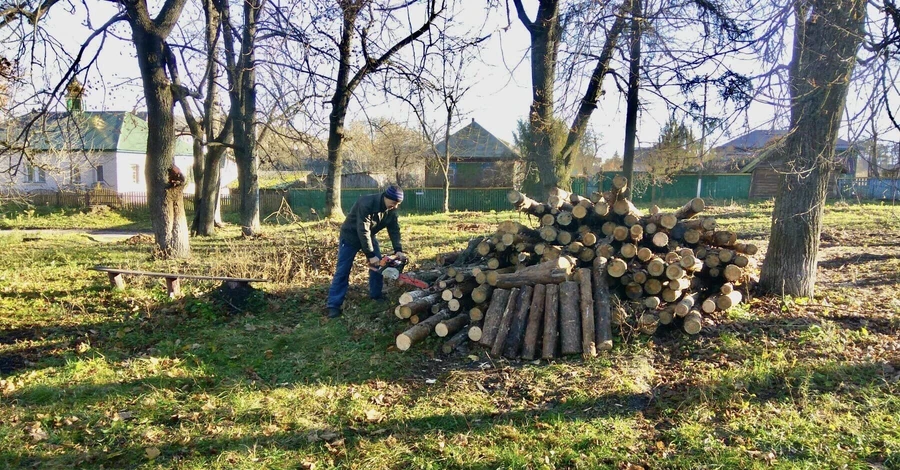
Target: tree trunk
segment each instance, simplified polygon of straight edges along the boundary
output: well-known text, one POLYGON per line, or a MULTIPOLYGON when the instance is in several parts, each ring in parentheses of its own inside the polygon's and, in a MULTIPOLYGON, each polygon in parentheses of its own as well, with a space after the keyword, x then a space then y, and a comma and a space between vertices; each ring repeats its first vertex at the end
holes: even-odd
POLYGON ((165 258, 185 258, 190 257, 189 232, 185 214, 183 190, 185 180, 184 175, 174 164, 174 157, 176 141, 174 123, 174 99, 170 81, 166 74, 166 51, 165 40, 184 6, 185 0, 169 0, 161 10, 160 17, 154 20, 150 18, 146 5, 139 2, 124 2, 137 55, 148 114, 148 132, 145 176, 151 221, 158 254, 165 258))
POLYGON ((625 141, 623 157, 623 174, 629 183, 624 194, 625 198, 630 198, 634 180, 634 174, 633 170, 637 120, 639 104, 639 92, 640 82, 639 78, 640 70, 641 42, 642 0, 633 0, 632 5, 630 64, 626 106, 625 141))
POLYGON ((515 0, 515 6, 520 20, 530 33, 531 47, 532 101, 529 114, 530 133, 531 141, 525 144, 532 148, 531 155, 539 171, 540 185, 536 196, 540 199, 545 199, 551 188, 559 186, 568 188, 568 168, 558 168, 559 162, 552 150, 552 128, 554 116, 554 100, 555 70, 562 29, 560 25, 559 0, 539 0, 537 18, 532 22, 525 12, 521 0, 515 0))
MULTIPOLYGON (((258 235, 260 231, 260 220, 258 166, 259 161, 256 152, 257 138, 255 130, 256 110, 256 95, 255 91, 256 81, 255 44, 258 16, 264 0, 244 1, 244 25, 241 42, 240 98, 237 107, 238 113, 233 120, 235 127, 234 138, 235 146, 234 153, 238 168, 238 178, 240 198, 240 222, 244 236, 258 235)), ((236 103, 231 103, 234 112, 236 103)))
POLYGON ((867 3, 862 0, 811 0, 795 11, 794 55, 790 64, 791 106, 791 128, 779 155, 786 159, 785 172, 781 175, 772 218, 771 238, 761 271, 760 289, 771 294, 813 297, 816 278, 816 264, 828 178, 835 167, 834 152, 850 80, 856 61, 856 54, 864 34, 863 27, 867 3))

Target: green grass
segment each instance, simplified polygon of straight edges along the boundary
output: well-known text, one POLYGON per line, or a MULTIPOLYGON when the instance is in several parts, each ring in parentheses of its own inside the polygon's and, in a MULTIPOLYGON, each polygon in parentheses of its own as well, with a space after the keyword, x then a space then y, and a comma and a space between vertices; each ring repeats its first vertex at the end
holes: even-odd
MULTIPOLYGON (((337 225, 327 222, 266 227, 263 238, 242 240, 234 227, 214 237, 192 239, 192 260, 152 261, 148 243, 100 243, 79 234, 59 234, 28 241, 14 231, 0 239, 0 468, 617 468, 631 463, 649 468, 900 468, 900 396, 898 390, 900 307, 896 276, 884 271, 882 290, 825 289, 817 299, 757 299, 718 318, 716 327, 694 338, 663 328, 654 337, 638 336, 596 359, 529 363, 498 361, 477 348, 446 357, 434 352, 440 343, 432 338, 402 354, 391 346, 404 324, 365 298, 365 274, 355 269, 344 317, 328 322, 321 314, 334 259, 337 225), (161 279, 129 278, 125 291, 110 291, 106 276, 86 269, 99 263, 149 269, 273 278, 237 314, 213 294, 214 284, 184 280, 182 298, 168 300, 161 279)), ((402 217, 404 245, 419 264, 439 253, 462 248, 472 235, 490 233, 498 221, 523 216, 509 212, 402 217)), ((878 205, 827 206, 825 231, 868 242, 900 229, 896 208, 878 205)), ((746 234, 766 234, 771 204, 710 207, 725 227, 746 234)), ((78 214, 31 215, 33 226, 100 228, 78 214)), ((116 213, 103 216, 114 227, 140 219, 116 213)))

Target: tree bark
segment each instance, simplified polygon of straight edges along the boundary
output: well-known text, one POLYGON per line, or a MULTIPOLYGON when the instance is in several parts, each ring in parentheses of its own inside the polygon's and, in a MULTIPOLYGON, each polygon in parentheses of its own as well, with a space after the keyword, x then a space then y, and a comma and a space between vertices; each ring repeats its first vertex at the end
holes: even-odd
POLYGON ((524 335, 521 357, 526 360, 533 360, 537 351, 537 341, 541 332, 544 315, 544 305, 547 285, 539 284, 534 286, 531 303, 529 307, 529 311, 527 324, 524 335))
POLYGON ((521 294, 524 289, 514 288, 511 289, 509 298, 501 316, 501 320, 498 325, 495 337, 491 347, 491 354, 498 357, 502 351, 512 320, 515 315, 516 310, 521 294))
POLYGON ((485 313, 484 321, 482 327, 482 335, 479 343, 487 347, 492 346, 502 319, 503 313, 512 291, 505 289, 497 289, 493 294, 488 309, 485 313))
POLYGON ((572 281, 566 281, 561 284, 559 290, 559 314, 560 324, 559 328, 561 348, 561 355, 578 354, 582 352, 581 319, 579 306, 580 302, 579 287, 579 283, 572 281))
POLYGON ((607 279, 606 258, 598 257, 593 262, 593 272, 592 283, 594 300, 595 318, 595 337, 597 349, 602 351, 612 349, 613 345, 611 323, 611 312, 609 287, 607 279))
POLYGON ((171 83, 166 74, 166 60, 170 55, 165 42, 183 9, 186 0, 168 0, 160 10, 157 18, 151 18, 145 2, 123 2, 132 31, 132 36, 137 54, 148 117, 147 154, 145 164, 145 176, 151 221, 158 254, 164 258, 186 258, 190 257, 189 232, 185 213, 183 192, 185 177, 174 165, 174 157, 176 141, 174 122, 174 97, 171 83))
POLYGON ((502 352, 505 357, 513 359, 518 358, 521 348, 529 313, 529 309, 535 288, 531 286, 527 286, 521 289, 515 316, 513 318, 503 346, 502 352))
POLYGON ((396 341, 396 345, 399 350, 404 351, 408 350, 412 345, 422 341, 431 333, 436 324, 445 319, 451 314, 448 311, 444 310, 424 320, 397 336, 396 341))
POLYGON ((559 319, 558 315, 559 309, 559 285, 555 284, 546 285, 544 309, 544 319, 542 345, 542 359, 551 359, 556 356, 556 352, 558 340, 558 331, 559 319))
POLYGON ((579 276, 580 298, 580 308, 582 339, 582 349, 584 357, 596 357, 597 353, 597 345, 595 341, 595 320, 591 270, 590 268, 582 268, 578 270, 579 276))
POLYGON ((791 111, 791 127, 779 154, 785 161, 772 216, 771 237, 761 271, 759 287, 761 291, 773 294, 812 297, 815 291, 816 265, 828 178, 835 167, 834 154, 850 80, 856 61, 856 54, 864 35, 864 23, 866 15, 866 2, 862 0, 813 0, 795 4, 794 54, 790 63, 791 111))

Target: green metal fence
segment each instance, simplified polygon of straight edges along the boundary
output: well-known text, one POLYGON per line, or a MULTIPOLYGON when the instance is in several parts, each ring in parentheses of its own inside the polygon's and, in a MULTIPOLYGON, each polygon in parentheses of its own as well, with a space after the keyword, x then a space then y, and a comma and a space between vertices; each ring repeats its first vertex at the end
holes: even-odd
MULTIPOLYGON (((450 188, 449 207, 451 211, 497 211, 508 210, 512 208, 507 199, 507 192, 512 188, 450 188)), ((404 188, 403 212, 420 213, 440 212, 443 208, 444 192, 443 188, 404 188)), ((306 213, 311 209, 319 211, 325 208, 325 190, 309 189, 293 189, 288 192, 287 197, 293 211, 306 213)), ((346 213, 360 196, 375 193, 374 189, 342 189, 341 204, 346 213)))
MULTIPOLYGON (((641 202, 648 202, 652 200, 673 199, 689 199, 697 196, 698 184, 699 179, 700 197, 707 199, 731 199, 744 200, 749 198, 752 174, 709 174, 705 175, 689 174, 674 175, 669 184, 653 187, 641 182, 648 180, 645 173, 635 172, 635 179, 637 183, 634 187, 632 194, 632 199, 641 202)), ((619 172, 603 172, 600 178, 599 184, 603 191, 610 189, 612 179, 619 172)))

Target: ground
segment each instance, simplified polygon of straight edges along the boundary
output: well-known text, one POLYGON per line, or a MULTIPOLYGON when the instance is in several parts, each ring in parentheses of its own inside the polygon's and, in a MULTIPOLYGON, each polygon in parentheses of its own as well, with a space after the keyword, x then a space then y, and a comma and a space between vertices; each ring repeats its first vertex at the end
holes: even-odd
MULTIPOLYGON (((656 334, 617 338, 614 350, 595 359, 524 362, 492 358, 480 347, 468 347, 446 357, 435 352, 441 343, 433 338, 402 354, 393 347, 394 336, 408 326, 365 298, 365 271, 356 269, 345 315, 337 320, 325 320, 322 305, 333 263, 335 224, 269 227, 264 237, 244 241, 233 231, 212 239, 192 239, 194 258, 180 262, 152 261, 148 256, 151 239, 139 236, 111 242, 79 234, 10 234, 0 239, 0 467, 11 468, 739 468, 900 468, 900 293, 900 221, 893 207, 828 205, 815 298, 759 297, 716 317, 695 337, 661 327, 656 334), (86 269, 96 264, 273 279, 243 312, 231 312, 212 301, 213 284, 184 283, 185 297, 170 302, 158 280, 130 279, 126 291, 111 291, 104 276, 86 269)), ((420 265, 517 214, 404 216, 404 244, 420 265)), ((765 248, 768 205, 710 207, 724 225, 765 248)))

